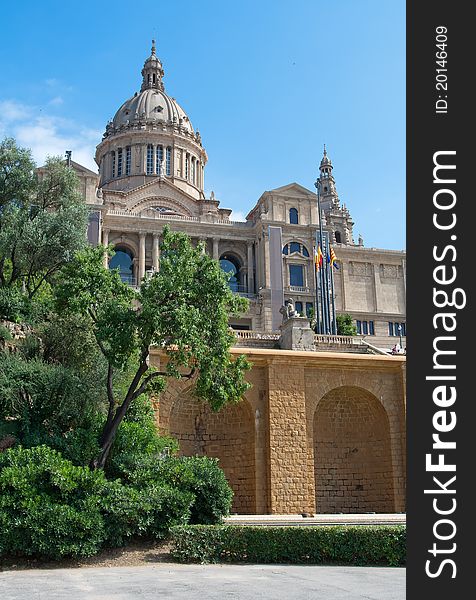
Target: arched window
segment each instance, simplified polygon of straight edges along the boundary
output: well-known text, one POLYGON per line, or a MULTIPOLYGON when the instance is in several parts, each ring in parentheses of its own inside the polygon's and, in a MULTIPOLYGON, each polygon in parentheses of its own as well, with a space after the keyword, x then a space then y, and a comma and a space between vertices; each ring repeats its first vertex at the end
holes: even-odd
POLYGON ((289 220, 290 224, 298 224, 299 220, 298 219, 298 210, 295 208, 291 208, 289 211, 289 220))
POLYGON ((171 147, 167 147, 166 150, 166 175, 169 176, 171 175, 171 165, 172 153, 172 149, 171 147))
POLYGON ((127 146, 126 149, 126 175, 130 175, 131 173, 131 146, 127 146))
POLYGON ((117 175, 118 177, 122 176, 123 164, 123 152, 122 148, 119 148, 118 151, 117 171, 117 175))
POLYGON ((132 285, 134 283, 133 276, 133 256, 130 250, 120 246, 116 246, 116 251, 114 255, 111 259, 109 263, 109 269, 118 269, 120 277, 123 282, 128 283, 132 285))
POLYGON ((336 243, 342 243, 341 233, 339 231, 335 231, 335 239, 336 243))
POLYGON ((305 246, 299 242, 290 242, 283 247, 283 254, 287 255, 295 253, 299 253, 306 257, 309 257, 309 252, 305 246))
POLYGON ((163 159, 163 146, 159 144, 156 148, 156 173, 160 175, 160 166, 163 159))
POLYGON ((153 146, 154 145, 150 144, 147 147, 147 168, 146 172, 148 176, 153 174, 153 164, 154 160, 153 153, 153 146))
POLYGON ((240 264, 237 258, 231 255, 224 254, 220 259, 220 266, 222 270, 226 273, 230 274, 230 278, 228 284, 231 290, 236 292, 240 291, 240 264))

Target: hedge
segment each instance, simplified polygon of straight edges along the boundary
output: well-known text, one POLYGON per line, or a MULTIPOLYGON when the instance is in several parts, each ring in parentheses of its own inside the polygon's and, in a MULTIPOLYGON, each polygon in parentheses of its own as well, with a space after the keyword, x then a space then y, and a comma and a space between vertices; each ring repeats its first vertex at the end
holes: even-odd
POLYGON ((171 528, 172 556, 181 562, 217 563, 222 562, 276 563, 404 566, 406 551, 406 526, 291 526, 287 527, 216 525, 185 525, 171 528))

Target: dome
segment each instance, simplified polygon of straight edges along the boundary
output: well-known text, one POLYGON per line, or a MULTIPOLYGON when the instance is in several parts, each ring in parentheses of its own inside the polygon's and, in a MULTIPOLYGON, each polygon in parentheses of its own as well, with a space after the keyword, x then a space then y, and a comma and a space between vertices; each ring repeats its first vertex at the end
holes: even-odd
POLYGON ((137 121, 142 121, 162 123, 172 123, 178 126, 182 126, 184 130, 193 133, 193 127, 188 117, 184 111, 174 99, 170 97, 161 89, 154 87, 148 87, 127 100, 119 109, 114 116, 112 123, 114 128, 118 128, 134 124, 137 121))

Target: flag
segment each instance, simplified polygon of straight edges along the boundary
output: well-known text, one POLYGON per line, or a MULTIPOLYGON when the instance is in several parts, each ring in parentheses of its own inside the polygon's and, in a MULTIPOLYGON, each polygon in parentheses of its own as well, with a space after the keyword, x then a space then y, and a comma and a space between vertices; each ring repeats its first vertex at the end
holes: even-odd
POLYGON ((317 252, 315 248, 314 249, 314 258, 315 266, 316 270, 320 270, 319 269, 322 265, 323 256, 319 243, 317 252))
POLYGON ((333 265, 338 271, 339 267, 339 266, 336 261, 336 256, 334 251, 332 247, 330 247, 330 257, 329 261, 332 268, 333 265))

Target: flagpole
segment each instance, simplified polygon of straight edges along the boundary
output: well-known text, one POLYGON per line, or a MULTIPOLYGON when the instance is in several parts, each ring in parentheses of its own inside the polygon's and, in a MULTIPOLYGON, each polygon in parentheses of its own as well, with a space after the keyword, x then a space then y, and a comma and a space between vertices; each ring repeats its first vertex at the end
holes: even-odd
POLYGON ((326 333, 331 335, 331 325, 330 304, 329 281, 329 260, 330 260, 328 244, 328 238, 325 238, 326 244, 325 249, 322 250, 326 252, 325 253, 323 259, 324 267, 324 271, 323 276, 325 280, 325 289, 326 315, 326 333))
POLYGON ((335 300, 334 281, 333 268, 334 268, 332 260, 331 261, 330 267, 331 275, 331 280, 332 300, 333 322, 333 332, 336 336, 337 334, 336 316, 335 307, 335 300))
POLYGON ((319 304, 319 300, 318 295, 319 297, 318 282, 318 271, 316 262, 317 258, 317 251, 314 246, 314 255, 313 259, 314 265, 315 292, 316 306, 315 314, 316 320, 316 333, 320 333, 320 325, 319 304))
MULTIPOLYGON (((320 269, 321 287, 321 295, 322 319, 323 329, 322 333, 328 333, 327 328, 327 324, 328 320, 326 316, 328 317, 328 312, 325 301, 325 297, 323 288, 324 286, 323 268, 320 269)), ((317 192, 318 215, 319 217, 319 245, 322 253, 323 249, 323 238, 322 221, 322 217, 320 203, 320 190, 321 182, 319 178, 317 178, 315 184, 317 192)))

